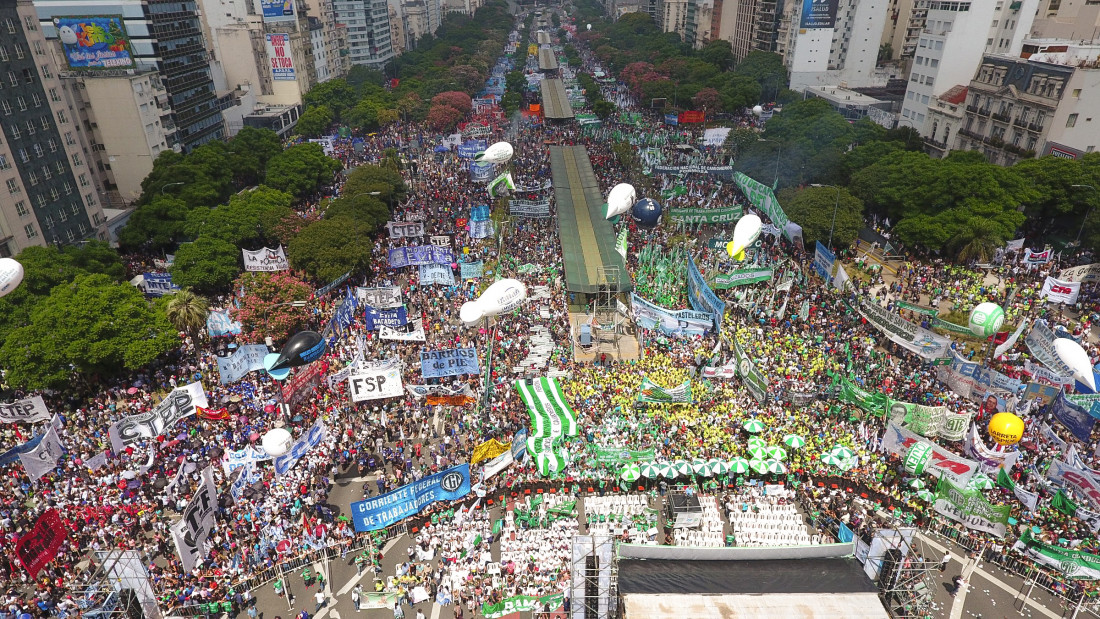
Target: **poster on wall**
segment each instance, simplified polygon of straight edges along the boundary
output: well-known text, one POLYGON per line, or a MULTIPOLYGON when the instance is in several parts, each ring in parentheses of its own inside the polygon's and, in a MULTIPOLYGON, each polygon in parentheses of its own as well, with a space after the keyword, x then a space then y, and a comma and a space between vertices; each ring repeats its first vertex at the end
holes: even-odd
POLYGON ((296 78, 290 44, 289 34, 266 34, 268 59, 271 65, 272 77, 274 81, 292 81, 296 78))
POLYGON ((260 0, 264 21, 268 22, 279 21, 291 21, 295 19, 294 0, 260 0))
POLYGON ((67 64, 74 69, 125 69, 134 67, 134 60, 131 44, 127 36, 122 15, 103 16, 57 17, 53 19, 63 50, 67 64))
POLYGON ((838 0, 804 0, 802 7, 802 12, 800 24, 800 29, 831 29, 835 27, 836 17, 838 5, 838 0))

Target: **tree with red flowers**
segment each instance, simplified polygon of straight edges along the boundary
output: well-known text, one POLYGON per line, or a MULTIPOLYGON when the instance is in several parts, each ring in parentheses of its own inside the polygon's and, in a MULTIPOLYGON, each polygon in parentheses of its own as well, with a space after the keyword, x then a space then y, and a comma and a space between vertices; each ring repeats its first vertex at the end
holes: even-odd
POLYGON ((254 343, 263 342, 269 335, 278 345, 306 325, 310 312, 309 306, 297 308, 289 304, 296 301, 307 301, 313 292, 313 287, 289 271, 273 272, 245 272, 233 284, 233 291, 239 295, 240 308, 230 308, 231 317, 241 323, 244 337, 254 343))
POLYGON ((457 124, 465 115, 458 110, 447 105, 433 105, 429 110, 427 117, 427 121, 433 130, 441 132, 451 131, 457 124))
POLYGON ((469 113, 472 108, 472 99, 468 94, 458 91, 447 91, 438 94, 431 99, 431 106, 448 106, 457 110, 463 114, 469 113))

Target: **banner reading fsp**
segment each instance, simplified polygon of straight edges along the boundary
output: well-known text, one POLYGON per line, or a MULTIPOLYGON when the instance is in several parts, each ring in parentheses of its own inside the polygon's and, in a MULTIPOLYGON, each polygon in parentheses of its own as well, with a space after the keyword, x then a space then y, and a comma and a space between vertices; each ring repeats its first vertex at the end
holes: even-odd
POLYGON ((422 377, 427 378, 433 378, 469 374, 480 374, 479 364, 476 349, 472 348, 463 348, 461 349, 429 350, 422 350, 420 354, 422 377))
POLYGON ((419 512, 425 507, 435 502, 460 499, 471 491, 469 464, 462 464, 406 485, 388 493, 362 501, 351 504, 352 517, 356 531, 361 532, 378 530, 419 512))

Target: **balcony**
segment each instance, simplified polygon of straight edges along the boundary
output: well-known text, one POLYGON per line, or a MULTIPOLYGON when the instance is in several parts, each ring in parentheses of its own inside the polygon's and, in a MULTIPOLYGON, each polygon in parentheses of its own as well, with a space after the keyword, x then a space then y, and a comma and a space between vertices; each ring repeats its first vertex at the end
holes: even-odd
POLYGON ((1010 119, 1007 115, 999 113, 992 113, 991 116, 994 120, 1005 123, 1008 123, 1010 119))
POLYGON ((959 129, 958 132, 959 134, 972 139, 979 141, 984 141, 986 138, 978 133, 967 129, 959 129))
POLYGON ((1027 124, 1025 120, 1018 117, 1012 120, 1012 125, 1021 128, 1026 128, 1027 124))
POLYGON ((973 113, 977 113, 978 109, 979 108, 975 105, 970 105, 966 106, 966 111, 973 113))
POLYGON ((1029 130, 1041 133, 1044 129, 1042 124, 1038 123, 1031 123, 1027 126, 1029 130))
POLYGON ((989 115, 990 117, 990 110, 987 108, 981 108, 983 109, 978 109, 976 113, 979 115, 988 117, 989 115))

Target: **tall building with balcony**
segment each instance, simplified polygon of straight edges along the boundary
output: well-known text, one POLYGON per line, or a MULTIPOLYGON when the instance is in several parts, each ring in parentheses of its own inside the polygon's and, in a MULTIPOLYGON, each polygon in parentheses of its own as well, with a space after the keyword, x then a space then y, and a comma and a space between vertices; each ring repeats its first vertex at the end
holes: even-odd
POLYGON ((385 0, 334 0, 333 5, 337 21, 347 26, 347 42, 351 64, 363 65, 376 69, 384 69, 386 63, 394 57, 392 48, 388 4, 385 0))
POLYGON ((65 245, 91 239, 107 239, 102 203, 74 115, 62 88, 58 69, 50 55, 32 4, 29 0, 0 2, 0 167, 0 257, 13 256, 28 246, 65 245))
POLYGON ((926 118, 930 101, 954 86, 967 83, 986 54, 1018 56, 1024 39, 1031 26, 1039 0, 1024 0, 1011 2, 922 0, 926 12, 909 74, 909 80, 899 119, 900 125, 913 127, 927 137, 931 128, 926 118))
POLYGON ((973 79, 969 82, 963 126, 959 129, 955 148, 980 151, 993 163, 1010 165, 1023 158, 1048 155, 1073 158, 1095 150, 1100 142, 1100 45, 1044 40, 1024 41, 1021 57, 985 56, 973 79))
POLYGON ((785 11, 785 23, 781 30, 786 40, 781 46, 785 62, 790 72, 790 88, 795 91, 838 85, 848 88, 859 88, 880 85, 876 72, 878 52, 889 0, 836 0, 828 2, 818 2, 814 0, 794 0, 785 11))
POLYGON ((783 0, 747 0, 715 0, 713 12, 712 38, 722 39, 730 42, 734 57, 739 60, 744 58, 751 51, 776 51, 779 12, 776 8, 781 8, 783 0))

